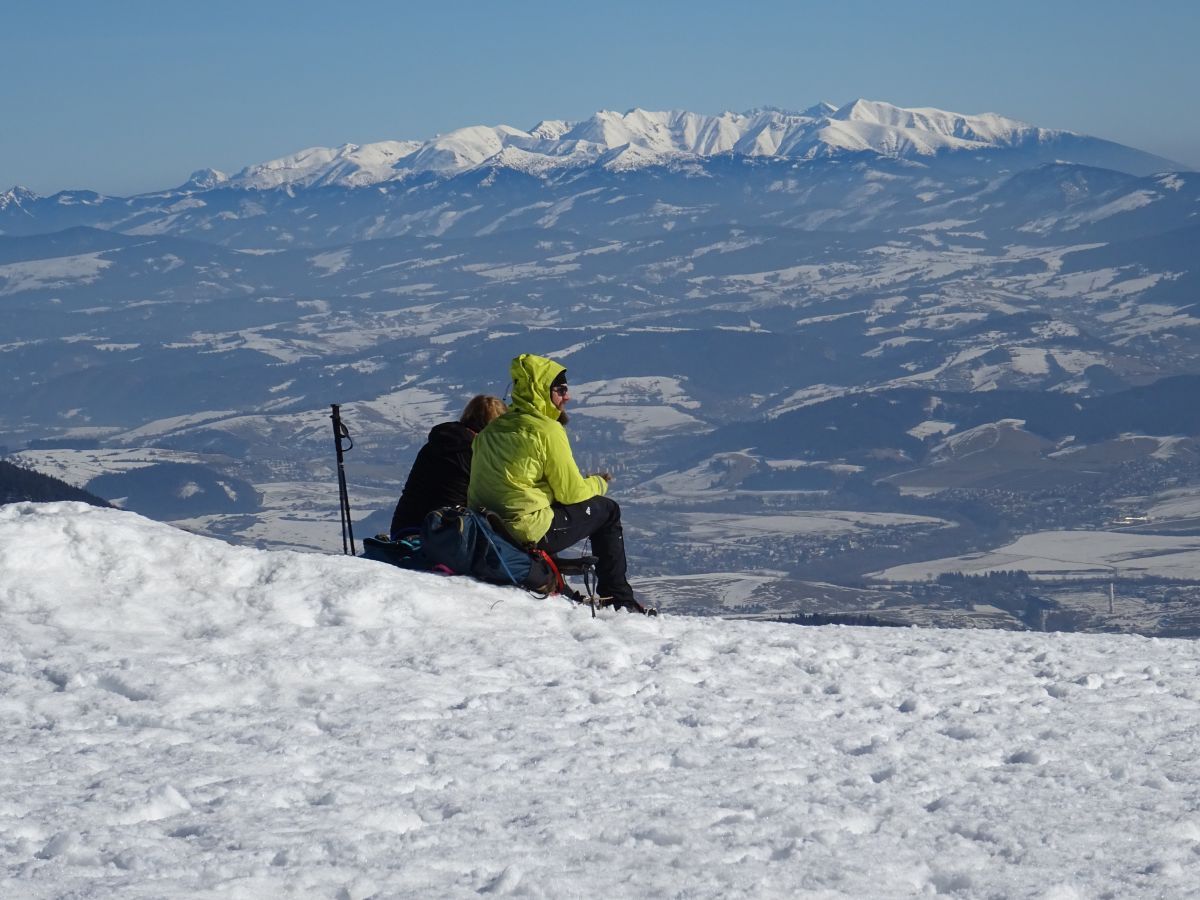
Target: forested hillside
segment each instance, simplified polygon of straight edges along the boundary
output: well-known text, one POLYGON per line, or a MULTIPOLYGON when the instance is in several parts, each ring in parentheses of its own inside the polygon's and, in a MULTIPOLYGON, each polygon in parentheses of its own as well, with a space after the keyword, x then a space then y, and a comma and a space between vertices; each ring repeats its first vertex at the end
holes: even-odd
POLYGON ((6 461, 0 460, 0 504, 24 501, 46 502, 59 501, 80 501, 96 506, 111 507, 107 501, 59 479, 26 469, 6 461))

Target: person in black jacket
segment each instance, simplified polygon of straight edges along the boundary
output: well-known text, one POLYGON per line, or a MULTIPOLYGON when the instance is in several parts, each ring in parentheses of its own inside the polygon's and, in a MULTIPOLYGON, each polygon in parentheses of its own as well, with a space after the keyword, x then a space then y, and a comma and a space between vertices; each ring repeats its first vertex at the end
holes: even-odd
POLYGON ((469 401, 458 421, 441 423, 430 431, 427 442, 418 453, 394 512, 390 530, 393 540, 407 530, 417 529, 430 511, 445 506, 466 505, 472 456, 472 442, 476 434, 495 418, 507 411, 507 405, 496 396, 478 395, 469 401))

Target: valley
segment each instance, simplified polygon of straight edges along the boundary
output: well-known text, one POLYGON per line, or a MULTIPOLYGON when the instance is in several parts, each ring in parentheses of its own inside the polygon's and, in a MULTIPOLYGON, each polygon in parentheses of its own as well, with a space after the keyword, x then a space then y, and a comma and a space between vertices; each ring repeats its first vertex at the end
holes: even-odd
POLYGON ((10 191, 0 198, 0 447, 12 459, 194 532, 260 547, 340 551, 329 403, 339 403, 356 445, 346 459, 358 537, 384 530, 411 460, 432 425, 454 417, 473 393, 506 394, 508 359, 523 351, 552 356, 567 365, 574 390, 570 434, 582 469, 613 471, 637 585, 679 613, 780 618, 854 613, 900 624, 1194 633, 1188 603, 1200 603, 1200 564, 1190 555, 1200 516, 1191 498, 1200 490, 1200 273, 1200 175, 1154 169, 1161 160, 1092 139, 1015 124, 959 147, 946 120, 856 105, 753 119, 802 132, 818 152, 753 152, 680 143, 679 121, 628 114, 617 132, 582 128, 572 145, 556 129, 504 136, 493 154, 417 171, 422 144, 392 148, 404 165, 350 170, 357 150, 285 183, 263 183, 272 166, 129 199, 10 191), (930 132, 897 151, 844 147, 829 135, 930 132), (1057 569, 1037 552, 1066 535, 1080 551, 1057 569), (1028 574, 1029 583, 986 580, 1011 569, 1028 574))

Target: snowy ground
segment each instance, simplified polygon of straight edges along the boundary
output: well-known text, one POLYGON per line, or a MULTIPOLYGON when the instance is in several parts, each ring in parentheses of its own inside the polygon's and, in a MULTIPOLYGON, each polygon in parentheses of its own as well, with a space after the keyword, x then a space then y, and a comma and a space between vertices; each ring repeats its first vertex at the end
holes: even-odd
POLYGON ((904 582, 932 579, 943 573, 959 572, 974 575, 1017 570, 1026 572, 1034 579, 1155 576, 1194 580, 1200 578, 1200 536, 1151 535, 1098 531, 1047 531, 1022 536, 1012 543, 993 551, 899 565, 874 574, 879 579, 904 582))
POLYGON ((1159 501, 1149 509, 1147 514, 1151 520, 1200 518, 1200 490, 1193 488, 1185 488, 1165 492, 1155 499, 1159 501))
POLYGON ((1076 898, 1190 897, 1200 879, 1200 660, 1195 643, 1115 636, 803 627, 676 617, 588 616, 585 610, 467 581, 406 573, 364 560, 233 547, 125 513, 64 504, 0 507, 0 883, 7 898, 467 897, 482 893, 543 897, 901 897, 920 896, 1076 898))
POLYGON ((205 464, 206 460, 202 455, 189 452, 151 448, 125 449, 120 448, 88 449, 42 449, 21 451, 8 457, 11 461, 65 481, 74 486, 83 487, 92 479, 105 474, 126 472, 163 463, 205 464))

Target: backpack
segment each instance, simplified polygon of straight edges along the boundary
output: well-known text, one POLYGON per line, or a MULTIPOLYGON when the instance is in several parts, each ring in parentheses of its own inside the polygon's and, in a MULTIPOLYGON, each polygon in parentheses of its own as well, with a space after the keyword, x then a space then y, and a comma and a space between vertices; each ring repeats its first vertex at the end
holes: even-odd
POLYGON ((429 568, 421 555, 421 537, 414 528, 392 539, 384 534, 364 539, 362 557, 408 569, 422 569, 429 568))
POLYGON ((542 553, 522 549, 501 535, 490 525, 485 514, 461 506, 437 508, 427 515, 421 526, 421 555, 430 567, 442 566, 457 575, 467 575, 488 583, 500 585, 514 585, 535 593, 547 595, 558 591, 561 580, 542 553))

